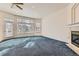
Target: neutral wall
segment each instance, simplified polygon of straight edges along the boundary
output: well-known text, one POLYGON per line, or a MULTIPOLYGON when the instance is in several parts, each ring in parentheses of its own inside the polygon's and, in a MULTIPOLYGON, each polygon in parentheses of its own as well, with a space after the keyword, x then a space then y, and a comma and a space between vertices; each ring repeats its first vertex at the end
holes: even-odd
POLYGON ((66 28, 67 22, 67 8, 64 8, 60 10, 49 15, 43 18, 42 23, 42 35, 52 38, 58 40, 66 42, 68 42, 67 37, 67 33, 68 35, 67 30, 69 29, 66 28))
POLYGON ((0 42, 3 38, 3 28, 2 30, 3 26, 3 21, 1 16, 0 18, 0 42))

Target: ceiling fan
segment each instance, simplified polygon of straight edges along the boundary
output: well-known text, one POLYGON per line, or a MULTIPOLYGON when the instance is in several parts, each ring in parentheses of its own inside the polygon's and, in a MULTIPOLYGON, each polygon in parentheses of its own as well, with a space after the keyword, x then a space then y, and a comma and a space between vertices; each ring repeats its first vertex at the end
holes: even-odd
POLYGON ((12 8, 13 8, 14 5, 20 9, 20 10, 24 10, 23 9, 20 5, 25 5, 22 3, 12 3, 11 9, 12 8))

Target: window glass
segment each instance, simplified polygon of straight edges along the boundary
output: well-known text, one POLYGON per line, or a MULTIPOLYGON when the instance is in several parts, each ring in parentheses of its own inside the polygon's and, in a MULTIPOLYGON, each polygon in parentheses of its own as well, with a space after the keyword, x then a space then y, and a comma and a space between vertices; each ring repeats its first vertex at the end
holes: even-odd
POLYGON ((17 31, 20 32, 25 32, 23 33, 28 32, 34 31, 33 30, 33 24, 32 20, 29 19, 28 21, 27 17, 25 20, 25 18, 23 19, 22 17, 20 21, 18 21, 17 26, 17 31))
POLYGON ((4 28, 5 37, 8 37, 13 36, 13 20, 9 18, 6 18, 5 21, 4 26, 5 30, 4 28))

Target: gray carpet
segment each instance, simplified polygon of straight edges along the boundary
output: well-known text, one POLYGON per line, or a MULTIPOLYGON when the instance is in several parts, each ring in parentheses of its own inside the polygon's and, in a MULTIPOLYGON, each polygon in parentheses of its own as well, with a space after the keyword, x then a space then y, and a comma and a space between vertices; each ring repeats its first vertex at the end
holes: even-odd
MULTIPOLYGON (((67 47, 65 42, 63 42, 56 40, 45 37, 41 36, 35 36, 33 37, 29 37, 30 39, 24 41, 24 42, 14 46, 10 48, 7 52, 2 55, 4 56, 79 56, 69 48, 67 47)), ((21 39, 21 38, 20 37, 20 39, 21 39)), ((27 38, 26 37, 26 39, 27 39, 27 38)))

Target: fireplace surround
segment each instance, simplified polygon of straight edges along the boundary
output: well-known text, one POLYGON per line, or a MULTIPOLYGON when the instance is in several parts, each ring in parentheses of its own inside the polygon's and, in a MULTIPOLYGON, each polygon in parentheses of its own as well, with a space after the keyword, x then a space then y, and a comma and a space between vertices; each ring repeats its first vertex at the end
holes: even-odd
POLYGON ((79 47, 79 31, 71 31, 71 43, 78 47, 79 47))

